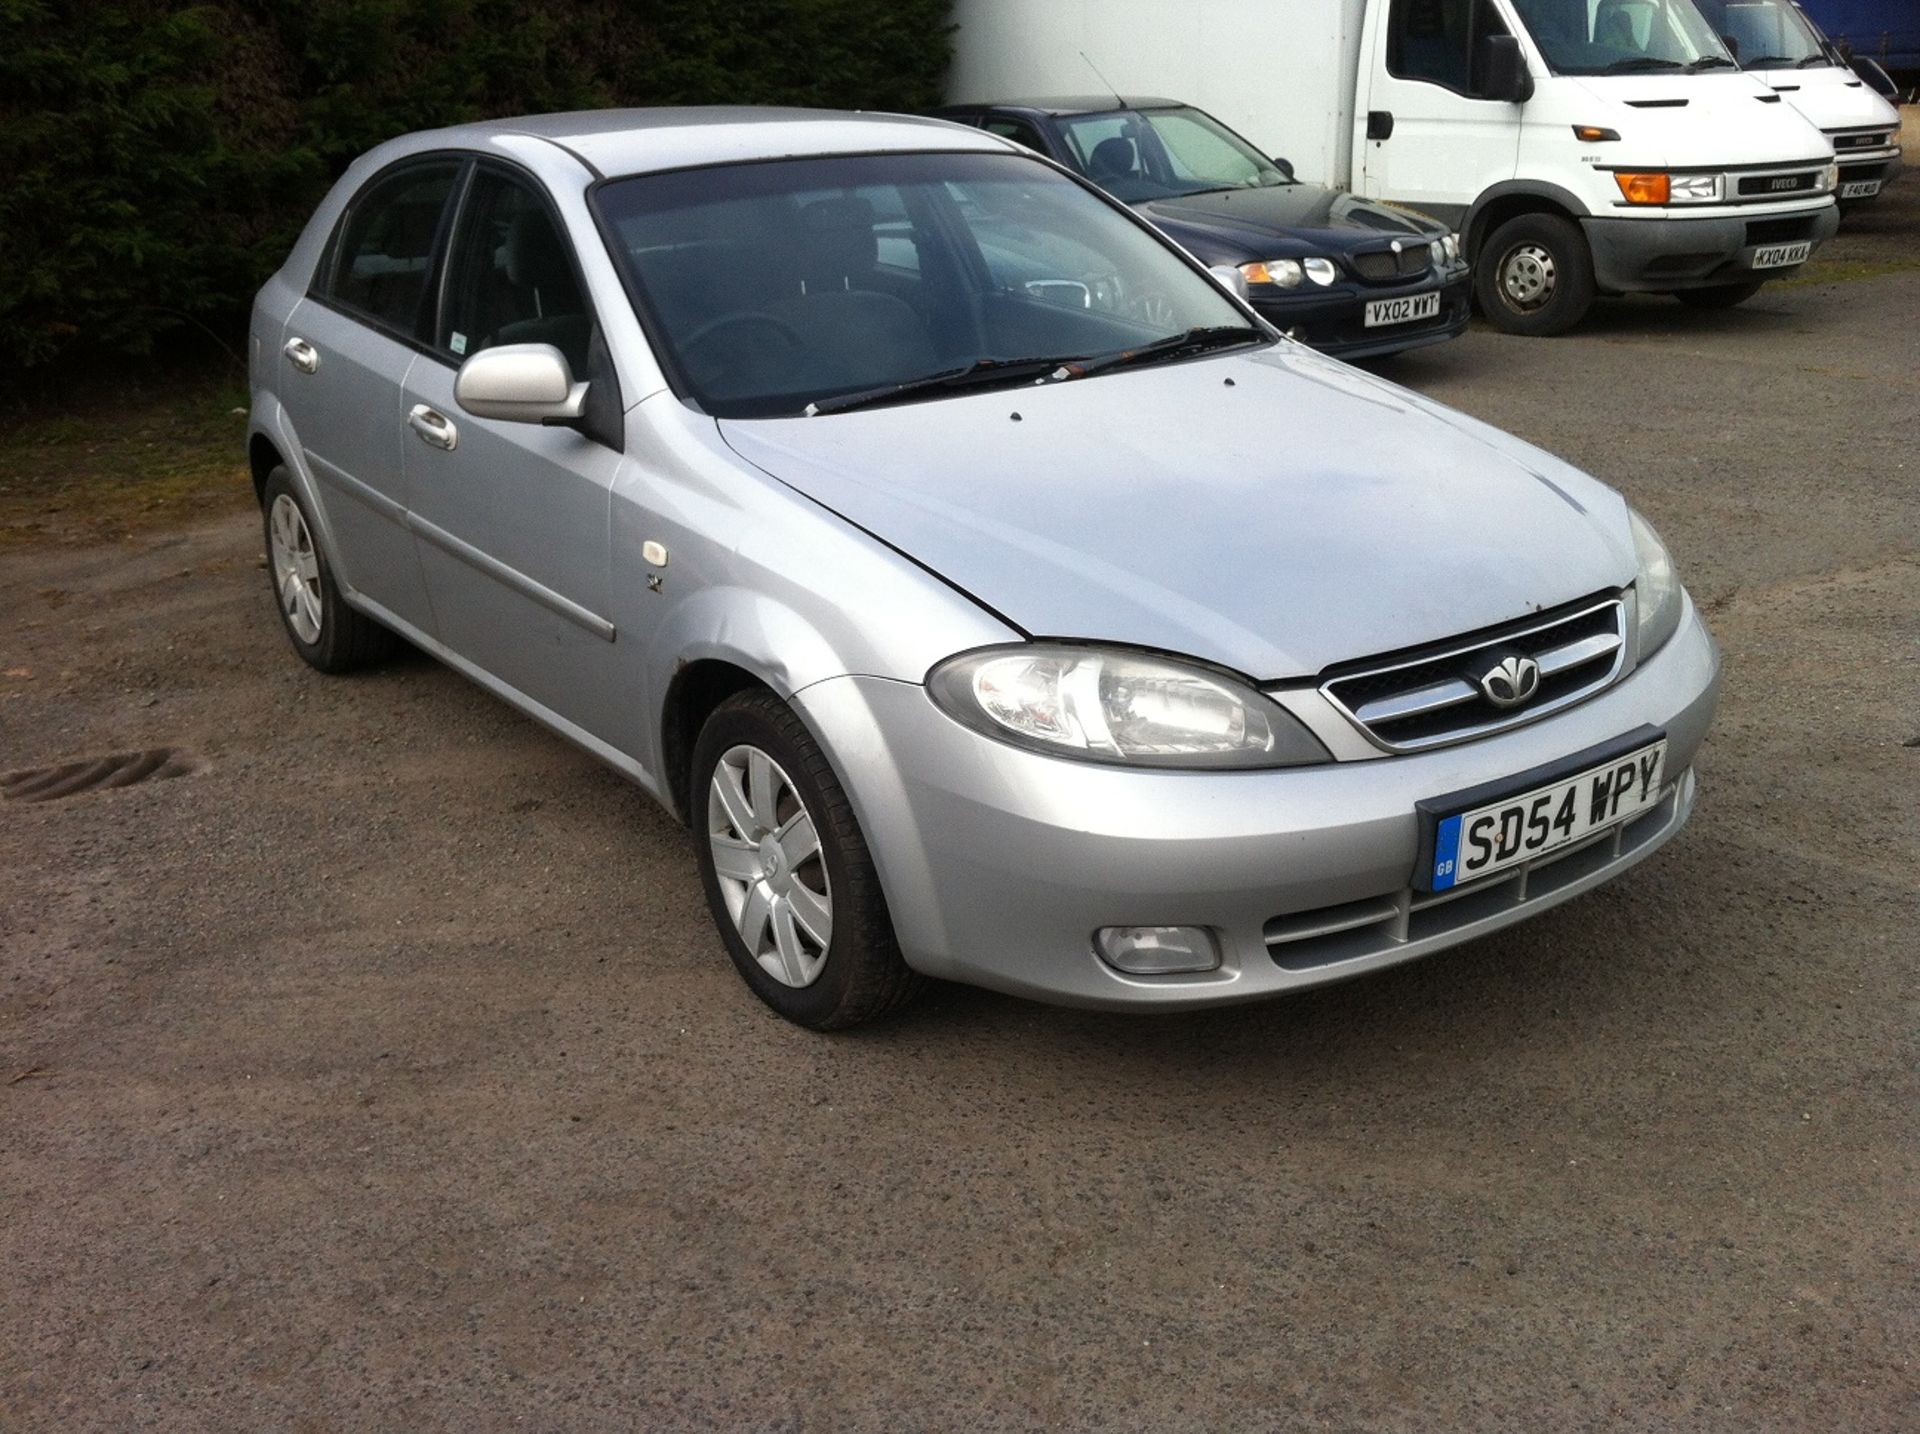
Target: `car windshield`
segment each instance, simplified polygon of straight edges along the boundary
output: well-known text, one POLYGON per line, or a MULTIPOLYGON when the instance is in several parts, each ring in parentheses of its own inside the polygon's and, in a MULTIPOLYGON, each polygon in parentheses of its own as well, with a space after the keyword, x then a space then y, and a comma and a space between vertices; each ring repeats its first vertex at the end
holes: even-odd
POLYGON ((1784 0, 1695 0, 1701 10, 1744 68, 1752 69, 1824 67, 1835 63, 1817 31, 1797 6, 1784 0))
POLYGON ((1145 110, 1121 110, 1061 118, 1057 122, 1066 142, 1072 165, 1117 198, 1130 203, 1224 189, 1286 185, 1295 181, 1249 143, 1201 110, 1183 106, 1145 110))
POLYGON ((676 389, 709 414, 737 418, 824 413, 873 401, 907 401, 985 385, 1079 378, 1145 346, 1166 342, 1146 360, 1177 358, 1189 348, 1270 341, 1213 281, 1181 261, 1152 231, 1031 156, 977 153, 893 153, 738 164, 621 179, 600 186, 594 198, 604 233, 676 389))
POLYGON ((1555 74, 1597 75, 1734 68, 1735 61, 1691 0, 1514 0, 1519 16, 1555 74))

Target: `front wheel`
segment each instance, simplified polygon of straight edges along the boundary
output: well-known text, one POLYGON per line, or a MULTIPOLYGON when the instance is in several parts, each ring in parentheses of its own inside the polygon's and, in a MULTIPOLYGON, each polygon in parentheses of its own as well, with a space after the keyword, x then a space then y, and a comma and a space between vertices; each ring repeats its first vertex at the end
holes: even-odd
POLYGON ((1585 316, 1593 301, 1595 289, 1591 252, 1577 224, 1553 213, 1523 214, 1500 225, 1482 244, 1475 263, 1475 294, 1482 312, 1496 327, 1513 334, 1545 336, 1563 333, 1585 316))
POLYGON ((1759 292, 1765 281, 1750 281, 1743 283, 1705 287, 1677 291, 1675 295, 1681 302, 1695 308, 1712 310, 1729 309, 1742 303, 1759 292))
POLYGON ((769 692, 755 689, 722 702, 703 727, 694 752, 691 806, 699 867, 712 915, 739 973, 759 998, 788 1020, 818 1030, 842 1028, 870 1020, 909 1000, 925 984, 900 955, 876 869, 853 810, 824 753, 792 709, 769 692))
POLYGON ((342 597, 326 556, 315 537, 316 526, 284 467, 275 467, 263 487, 262 502, 270 572, 278 611, 291 645, 304 660, 323 673, 337 674, 370 664, 389 654, 396 640, 382 625, 349 606, 342 597))

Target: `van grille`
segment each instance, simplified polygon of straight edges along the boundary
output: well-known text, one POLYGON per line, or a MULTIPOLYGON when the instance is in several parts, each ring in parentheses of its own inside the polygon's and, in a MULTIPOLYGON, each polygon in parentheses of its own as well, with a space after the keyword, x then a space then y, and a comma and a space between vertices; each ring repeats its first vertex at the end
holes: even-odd
POLYGON ((1608 687, 1619 674, 1625 659, 1625 603, 1619 594, 1589 599, 1551 614, 1489 630, 1429 648, 1402 653, 1329 673, 1320 690, 1379 746, 1395 752, 1418 751, 1503 730, 1565 708, 1608 687), (1538 688, 1517 706, 1500 707, 1479 686, 1479 676, 1509 656, 1533 660, 1539 672, 1538 688))
POLYGON ((1818 171, 1805 171, 1796 173, 1743 175, 1738 182, 1738 194, 1743 197, 1756 197, 1769 198, 1813 191, 1819 184, 1820 175, 1818 171))
POLYGON ((1814 232, 1815 218, 1808 216, 1754 221, 1749 221, 1746 226, 1746 241, 1748 245, 1781 243, 1810 238, 1814 232))
POLYGON ((1893 141, 1894 133, 1883 128, 1865 131, 1827 131, 1836 152, 1882 148, 1893 141))

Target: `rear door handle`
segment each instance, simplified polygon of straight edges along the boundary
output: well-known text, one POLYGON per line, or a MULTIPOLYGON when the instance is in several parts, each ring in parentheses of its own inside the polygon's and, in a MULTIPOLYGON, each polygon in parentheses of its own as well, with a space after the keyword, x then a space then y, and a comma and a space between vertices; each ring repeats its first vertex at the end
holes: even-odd
POLYGON ((454 424, 442 414, 425 404, 416 404, 409 413, 407 422, 421 438, 430 445, 450 451, 457 446, 457 430, 454 424))
POLYGON ((1383 141, 1390 138, 1394 127, 1394 117, 1389 111, 1368 111, 1366 136, 1368 140, 1383 141))
POLYGON ((304 373, 313 374, 319 366, 320 359, 318 351, 309 343, 302 338, 296 336, 287 340, 283 348, 283 353, 296 369, 304 373))

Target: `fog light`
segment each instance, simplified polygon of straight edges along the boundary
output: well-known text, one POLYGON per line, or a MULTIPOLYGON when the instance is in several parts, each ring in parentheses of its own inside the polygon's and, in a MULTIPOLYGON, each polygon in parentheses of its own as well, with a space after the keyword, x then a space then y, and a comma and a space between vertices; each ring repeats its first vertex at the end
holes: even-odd
POLYGON ((1166 974, 1209 971, 1220 967, 1220 956, 1212 934, 1206 927, 1107 927, 1096 932, 1096 946, 1103 960, 1128 974, 1166 974))

